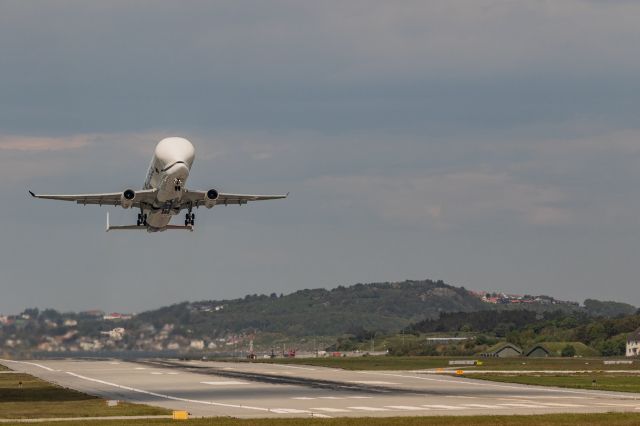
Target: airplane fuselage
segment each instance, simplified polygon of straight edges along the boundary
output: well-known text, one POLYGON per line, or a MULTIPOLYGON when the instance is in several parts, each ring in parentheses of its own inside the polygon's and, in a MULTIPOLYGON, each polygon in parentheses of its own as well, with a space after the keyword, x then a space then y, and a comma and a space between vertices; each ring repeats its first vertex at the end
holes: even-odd
POLYGON ((161 140, 156 147, 143 188, 157 190, 156 199, 151 208, 142 209, 142 214, 146 216, 146 225, 149 232, 163 231, 171 220, 172 216, 178 215, 181 211, 180 202, 185 190, 185 185, 195 158, 195 147, 186 139, 178 137, 171 137, 161 140))

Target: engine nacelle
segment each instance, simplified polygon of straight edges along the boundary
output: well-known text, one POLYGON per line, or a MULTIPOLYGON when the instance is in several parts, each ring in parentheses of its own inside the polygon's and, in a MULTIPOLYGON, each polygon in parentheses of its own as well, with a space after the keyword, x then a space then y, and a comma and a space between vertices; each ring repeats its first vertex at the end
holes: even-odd
POLYGON ((205 195, 204 202, 205 207, 209 208, 209 209, 214 207, 216 205, 219 195, 218 191, 214 189, 210 189, 205 195))
POLYGON ((136 195, 135 191, 130 189, 127 189, 122 193, 121 198, 121 205, 124 209, 128 209, 131 208, 134 202, 136 195))

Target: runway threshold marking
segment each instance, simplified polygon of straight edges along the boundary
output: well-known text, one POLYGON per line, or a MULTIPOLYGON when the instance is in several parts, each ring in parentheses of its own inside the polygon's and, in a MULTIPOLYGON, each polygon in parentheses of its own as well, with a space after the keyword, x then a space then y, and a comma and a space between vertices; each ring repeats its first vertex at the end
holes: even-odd
POLYGON ((254 410, 266 412, 274 411, 266 408, 232 404, 221 403, 183 398, 144 390, 101 380, 84 376, 71 372, 67 372, 65 373, 80 379, 118 388, 121 389, 157 397, 176 401, 193 403, 213 406, 217 406, 233 408, 238 408, 250 410, 254 410))

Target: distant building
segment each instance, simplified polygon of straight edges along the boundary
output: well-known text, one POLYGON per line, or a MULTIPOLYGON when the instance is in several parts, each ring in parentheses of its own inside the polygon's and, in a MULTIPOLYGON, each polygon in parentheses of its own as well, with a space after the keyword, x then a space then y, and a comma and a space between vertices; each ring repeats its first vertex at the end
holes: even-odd
POLYGON ((203 350, 205 346, 204 341, 202 340, 191 340, 190 344, 190 348, 192 349, 199 350, 203 350))
POLYGON ((523 352, 521 348, 516 345, 506 342, 502 342, 504 343, 499 343, 489 348, 484 352, 479 355, 485 357, 498 357, 502 358, 511 357, 516 357, 521 356, 523 352))
POLYGON ((102 316, 104 320, 127 320, 132 318, 132 315, 127 314, 115 313, 111 313, 107 315, 102 316))
POLYGON ((626 349, 626 356, 629 357, 640 356, 640 328, 629 334, 627 338, 626 349))
POLYGON ((530 357, 561 357, 563 349, 568 346, 572 346, 575 350, 575 356, 581 357, 596 356, 600 355, 597 351, 581 342, 543 342, 538 344, 537 344, 525 351, 525 356, 530 357))

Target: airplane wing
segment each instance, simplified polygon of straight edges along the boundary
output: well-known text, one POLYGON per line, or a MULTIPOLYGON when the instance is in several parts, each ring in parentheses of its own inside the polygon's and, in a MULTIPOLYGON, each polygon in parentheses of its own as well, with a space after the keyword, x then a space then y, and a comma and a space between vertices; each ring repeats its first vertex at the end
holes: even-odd
MULTIPOLYGON (((30 195, 35 198, 58 200, 67 201, 72 201, 84 205, 110 205, 117 206, 121 205, 122 192, 112 193, 90 194, 62 195, 48 195, 36 194, 29 190, 30 195)), ((152 204, 155 198, 156 189, 151 189, 149 190, 143 190, 135 191, 135 198, 131 207, 139 208, 143 204, 152 204)))
MULTIPOLYGON (((224 193, 220 192, 216 201, 216 205, 241 205, 246 204, 250 201, 273 200, 286 198, 290 194, 278 195, 258 195, 240 194, 224 193)), ((187 190, 182 198, 183 203, 193 203, 194 208, 205 205, 205 197, 208 191, 197 191, 187 190)))

